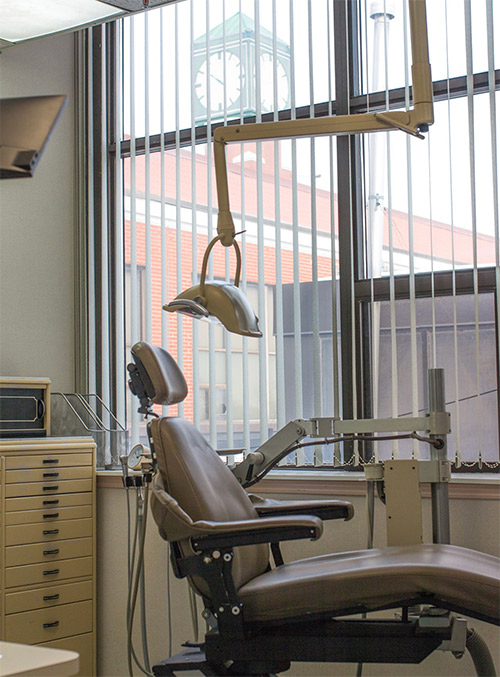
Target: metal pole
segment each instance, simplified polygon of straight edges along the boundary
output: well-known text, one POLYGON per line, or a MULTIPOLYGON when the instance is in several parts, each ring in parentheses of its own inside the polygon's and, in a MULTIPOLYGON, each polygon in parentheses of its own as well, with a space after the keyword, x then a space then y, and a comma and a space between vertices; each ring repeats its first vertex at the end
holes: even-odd
MULTIPOLYGON (((450 537, 449 502, 448 482, 433 482, 431 486, 432 516, 433 542, 450 544, 450 537)), ((429 412, 445 412, 445 394, 444 373, 444 369, 428 369, 428 392, 429 412)), ((430 437, 440 437, 444 443, 442 448, 431 447, 431 460, 435 460, 443 462, 447 462, 447 445, 446 436, 430 435, 430 437)))

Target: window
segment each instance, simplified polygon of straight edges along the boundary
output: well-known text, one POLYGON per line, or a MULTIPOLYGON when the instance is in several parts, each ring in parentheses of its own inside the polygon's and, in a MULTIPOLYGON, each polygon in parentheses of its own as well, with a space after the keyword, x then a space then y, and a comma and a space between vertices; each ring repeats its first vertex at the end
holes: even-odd
MULTIPOLYGON (((457 468, 493 469, 498 466, 499 283, 500 279, 496 109, 499 89, 497 11, 490 0, 478 0, 457 13, 449 0, 428 1, 429 45, 434 80, 435 122, 423 142, 398 131, 372 135, 234 144, 227 151, 231 207, 242 250, 242 286, 258 315, 265 338, 251 340, 162 311, 162 305, 199 280, 202 255, 216 228, 217 206, 211 140, 214 126, 232 121, 260 121, 404 108, 411 105, 408 12, 405 0, 390 3, 390 11, 370 14, 373 2, 227 0, 199 2, 188 0, 131 17, 116 26, 95 29, 88 39, 88 54, 93 49, 93 93, 106 93, 106 123, 100 133, 111 158, 99 195, 107 195, 107 211, 96 221, 107 230, 113 256, 104 262, 101 247, 96 255, 109 275, 105 283, 109 290, 121 288, 120 270, 126 270, 127 293, 109 306, 109 330, 96 337, 97 353, 109 340, 111 361, 94 361, 110 371, 109 388, 110 400, 120 407, 126 356, 121 332, 112 330, 125 314, 131 344, 142 337, 170 350, 184 370, 190 387, 187 400, 170 411, 193 420, 214 446, 256 447, 291 419, 315 416, 362 417, 416 415, 426 407, 425 383, 427 366, 443 367, 453 425, 448 451, 457 468), (349 55, 338 36, 348 35, 349 55), (95 59, 96 45, 102 43, 101 62, 95 59), (474 400, 475 416, 467 403, 474 400)), ((396 453, 425 454, 425 446, 359 444, 339 450, 318 446, 287 459, 298 466, 354 466, 356 461, 396 453)), ((217 246, 211 256, 208 277, 230 280, 234 274, 234 254, 217 246)), ((142 428, 132 411, 128 417, 133 436, 140 436, 142 428)))

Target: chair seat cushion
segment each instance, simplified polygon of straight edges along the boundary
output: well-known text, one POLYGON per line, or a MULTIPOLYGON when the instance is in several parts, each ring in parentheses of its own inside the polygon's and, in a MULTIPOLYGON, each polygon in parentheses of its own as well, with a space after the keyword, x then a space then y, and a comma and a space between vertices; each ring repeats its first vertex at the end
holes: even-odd
POLYGON ((373 610, 428 595, 468 615, 482 617, 498 624, 500 615, 500 579, 499 558, 457 546, 435 544, 421 545, 357 551, 326 555, 287 563, 253 579, 238 589, 246 621, 272 621, 330 612, 334 615, 352 613, 356 610, 373 610))

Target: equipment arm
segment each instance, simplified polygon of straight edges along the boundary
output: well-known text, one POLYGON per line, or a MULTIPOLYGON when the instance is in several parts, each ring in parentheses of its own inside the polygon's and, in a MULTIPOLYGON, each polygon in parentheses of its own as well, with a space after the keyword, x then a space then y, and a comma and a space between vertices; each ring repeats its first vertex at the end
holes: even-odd
POLYGON ((234 240, 235 230, 230 208, 225 147, 227 143, 276 139, 362 133, 398 129, 423 139, 422 134, 434 120, 432 83, 428 52, 426 9, 425 3, 421 0, 409 0, 409 8, 412 54, 413 108, 403 112, 370 113, 333 116, 311 119, 269 122, 240 125, 227 125, 219 127, 214 133, 214 158, 219 211, 217 230, 218 236, 223 246, 231 246, 234 240))

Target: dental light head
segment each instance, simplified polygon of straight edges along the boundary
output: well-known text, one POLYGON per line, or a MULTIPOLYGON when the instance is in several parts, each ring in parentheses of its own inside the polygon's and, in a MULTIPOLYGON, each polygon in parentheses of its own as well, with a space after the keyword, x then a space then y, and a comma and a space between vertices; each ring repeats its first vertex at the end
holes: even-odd
POLYGON ((230 332, 250 337, 261 337, 262 333, 259 328, 258 321, 250 303, 239 287, 241 264, 241 254, 237 243, 233 238, 232 246, 236 249, 237 265, 234 285, 224 281, 205 282, 209 255, 214 245, 221 239, 219 235, 212 240, 208 246, 203 259, 200 283, 182 292, 171 302, 163 306, 164 310, 171 312, 177 312, 223 326, 230 332))

